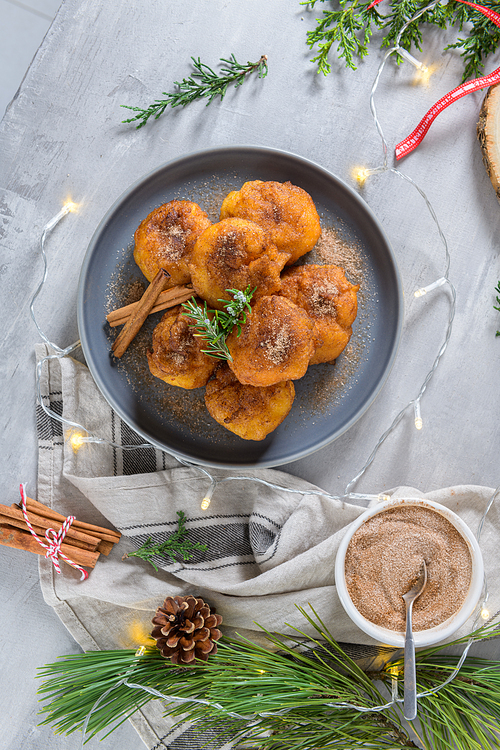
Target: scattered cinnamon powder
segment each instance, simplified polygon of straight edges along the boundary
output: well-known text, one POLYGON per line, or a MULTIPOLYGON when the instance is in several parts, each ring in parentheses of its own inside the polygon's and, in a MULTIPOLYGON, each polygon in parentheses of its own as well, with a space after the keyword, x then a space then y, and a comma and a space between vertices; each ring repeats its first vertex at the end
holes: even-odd
POLYGON ((345 572, 347 589, 355 607, 365 618, 378 625, 394 631, 404 632, 406 609, 402 595, 407 593, 419 576, 424 559, 426 563, 428 580, 425 590, 413 605, 413 630, 420 631, 433 627, 445 621, 459 610, 467 595, 471 581, 472 561, 467 542, 447 518, 436 511, 419 505, 404 504, 381 512, 367 520, 354 534, 348 546, 345 559, 345 572))
POLYGON ((344 239, 339 229, 331 226, 327 226, 322 229, 322 233, 313 251, 318 259, 317 261, 311 261, 326 264, 332 264, 338 266, 343 269, 346 276, 352 283, 358 283, 362 285, 364 275, 366 270, 363 258, 355 242, 344 239))

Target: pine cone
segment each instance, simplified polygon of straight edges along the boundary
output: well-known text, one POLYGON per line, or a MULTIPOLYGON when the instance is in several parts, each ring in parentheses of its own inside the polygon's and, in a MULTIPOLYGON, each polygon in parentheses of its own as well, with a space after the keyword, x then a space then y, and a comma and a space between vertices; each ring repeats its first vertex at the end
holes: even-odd
POLYGON ((158 608, 152 622, 155 626, 151 634, 155 638, 157 647, 165 658, 169 658, 176 665, 190 664, 198 660, 207 661, 209 655, 214 655, 217 651, 217 646, 215 642, 221 638, 222 634, 218 627, 222 621, 222 617, 213 610, 200 598, 189 595, 185 597, 178 596, 166 598, 162 607, 158 608))

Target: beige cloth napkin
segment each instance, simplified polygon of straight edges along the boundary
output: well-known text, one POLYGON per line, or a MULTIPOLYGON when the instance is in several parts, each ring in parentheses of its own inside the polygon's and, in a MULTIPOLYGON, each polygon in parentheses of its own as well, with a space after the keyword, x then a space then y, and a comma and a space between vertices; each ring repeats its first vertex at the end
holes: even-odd
MULTIPOLYGON (((168 595, 196 594, 206 599, 224 617, 224 626, 260 639, 257 623, 272 631, 287 633, 292 626, 313 634, 296 607, 312 605, 339 642, 365 645, 353 651, 353 655, 375 660, 381 652, 347 617, 336 594, 334 571, 335 553, 348 525, 362 513, 365 508, 330 499, 308 482, 277 470, 259 470, 235 473, 264 480, 275 487, 238 478, 218 485, 208 511, 199 507, 210 482, 204 473, 195 467, 181 465, 172 457, 152 447, 128 451, 101 444, 87 444, 75 454, 64 439, 65 427, 38 407, 39 457, 38 500, 65 514, 74 513, 80 520, 114 526, 124 535, 108 557, 102 557, 86 582, 80 582, 78 573, 63 563, 63 573, 58 576, 50 562, 40 559, 40 577, 43 595, 84 650, 137 646, 130 632, 139 620, 149 632, 152 614, 168 595), (149 563, 133 557, 122 560, 123 555, 136 548, 150 536, 159 539, 177 529, 177 510, 186 513, 189 538, 208 544, 207 553, 197 552, 190 562, 155 560, 163 566, 157 573, 149 563)), ((43 363, 41 389, 43 401, 52 411, 85 426, 89 432, 114 443, 135 444, 143 442, 111 409, 99 392, 87 368, 69 357, 43 363)), ((475 533, 494 489, 474 486, 458 486, 425 494, 404 486, 391 493, 397 497, 427 497, 456 511, 475 533)), ((148 748, 170 747, 196 749, 197 745, 187 730, 173 729, 169 721, 162 718, 161 704, 154 700, 134 716, 133 722, 148 748)), ((500 563, 500 509, 493 503, 480 537, 488 579, 492 581, 500 563)), ((492 587, 488 604, 491 613, 500 610, 500 592, 492 587)), ((235 475, 231 472, 212 470, 217 479, 235 475)), ((41 345, 36 353, 40 359, 47 351, 41 345)), ((470 620, 461 632, 469 632, 470 620)))

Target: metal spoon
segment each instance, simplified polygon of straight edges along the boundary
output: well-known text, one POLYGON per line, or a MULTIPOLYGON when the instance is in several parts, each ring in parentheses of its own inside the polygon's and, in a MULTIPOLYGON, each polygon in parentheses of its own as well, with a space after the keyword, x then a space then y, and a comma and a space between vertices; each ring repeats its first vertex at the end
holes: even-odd
POLYGON ((403 596, 406 606, 406 628, 404 654, 404 716, 406 720, 411 720, 415 719, 417 714, 416 683, 415 648, 412 629, 412 609, 414 601, 421 595, 425 588, 427 583, 427 570, 425 561, 423 561, 423 567, 418 579, 412 588, 403 596))

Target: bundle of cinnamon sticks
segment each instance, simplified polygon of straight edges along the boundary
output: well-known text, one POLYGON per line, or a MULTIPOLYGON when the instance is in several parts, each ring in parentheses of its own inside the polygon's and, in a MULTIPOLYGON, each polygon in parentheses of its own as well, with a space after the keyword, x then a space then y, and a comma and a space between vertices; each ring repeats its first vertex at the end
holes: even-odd
MULTIPOLYGON (((121 536, 119 532, 77 520, 75 520, 69 529, 61 546, 61 551, 77 565, 85 567, 94 568, 100 554, 108 555, 121 536)), ((45 550, 30 532, 27 526, 20 506, 16 504, 10 506, 0 505, 0 544, 14 548, 44 555, 45 550)), ((66 517, 32 498, 26 498, 26 507, 29 519, 36 534, 45 542, 45 532, 49 527, 59 532, 66 517)))

